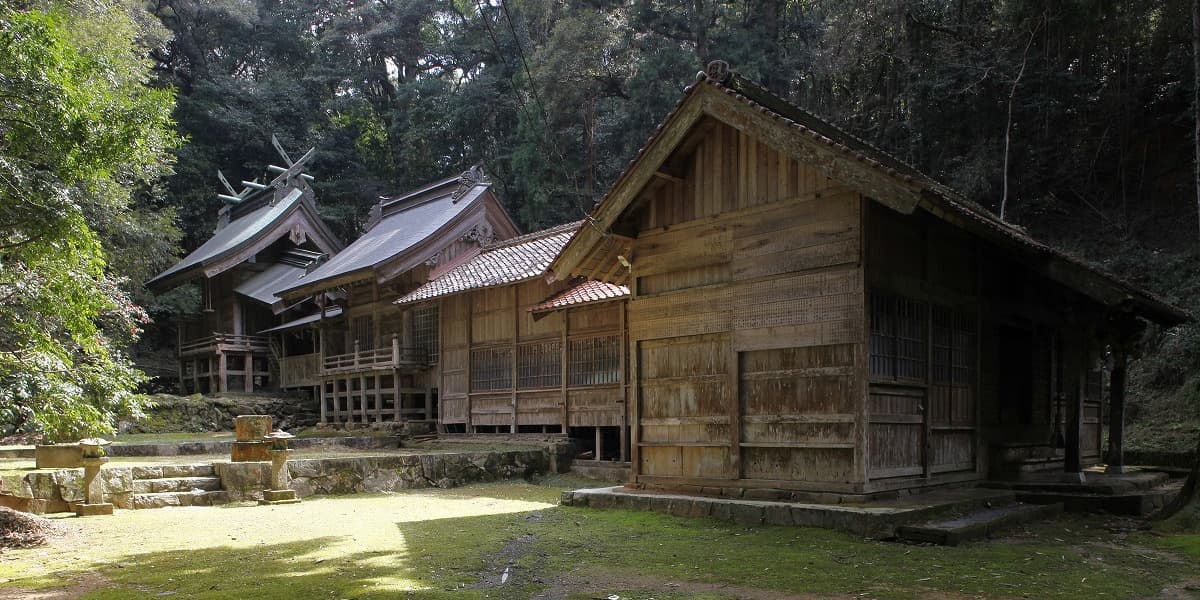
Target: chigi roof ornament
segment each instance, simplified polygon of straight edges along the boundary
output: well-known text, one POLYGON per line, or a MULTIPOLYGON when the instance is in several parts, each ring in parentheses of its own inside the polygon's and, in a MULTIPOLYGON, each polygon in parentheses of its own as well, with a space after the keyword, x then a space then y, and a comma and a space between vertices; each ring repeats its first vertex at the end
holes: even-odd
POLYGON ((452 193, 452 199, 456 202, 460 199, 471 189, 477 185, 487 183, 490 181, 484 172, 481 164, 476 164, 459 176, 460 182, 458 188, 452 193))

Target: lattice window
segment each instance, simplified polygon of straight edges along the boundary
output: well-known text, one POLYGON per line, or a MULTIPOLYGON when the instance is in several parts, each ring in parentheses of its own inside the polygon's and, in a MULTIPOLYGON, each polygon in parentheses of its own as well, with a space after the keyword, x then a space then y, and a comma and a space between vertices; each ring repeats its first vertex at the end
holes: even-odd
POLYGON ((438 359, 438 330, 439 312, 437 304, 428 304, 414 308, 412 312, 413 342, 414 347, 425 355, 430 363, 436 363, 438 359))
POLYGON ((524 344, 518 347, 518 389, 524 389, 561 386, 561 345, 559 341, 549 341, 524 344))
POLYGON ((512 389, 512 350, 510 347, 471 350, 471 392, 498 390, 507 390, 512 389))
POLYGON ((614 335, 570 340, 568 348, 568 381, 570 386, 581 386, 615 384, 620 382, 620 335, 614 335))
POLYGON ((351 322, 351 345, 354 341, 358 342, 360 350, 369 350, 374 349, 374 324, 372 315, 364 315, 366 316, 355 317, 351 322))
POLYGON ((931 343, 933 384, 969 385, 974 382, 975 370, 975 321, 973 316, 941 307, 932 307, 932 339, 931 343))
POLYGON ((870 344, 870 374, 874 378, 915 381, 924 381, 926 377, 926 356, 928 305, 912 299, 872 291, 869 296, 869 308, 871 325, 870 344))

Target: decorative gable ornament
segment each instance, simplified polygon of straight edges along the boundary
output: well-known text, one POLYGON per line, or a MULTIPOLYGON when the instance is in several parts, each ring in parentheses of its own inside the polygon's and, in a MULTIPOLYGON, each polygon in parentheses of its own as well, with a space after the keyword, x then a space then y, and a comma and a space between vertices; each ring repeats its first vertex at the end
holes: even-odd
POLYGON ((461 174, 459 178, 460 183, 456 190, 452 193, 452 199, 456 202, 475 186, 490 182, 483 170, 481 165, 477 164, 461 174))

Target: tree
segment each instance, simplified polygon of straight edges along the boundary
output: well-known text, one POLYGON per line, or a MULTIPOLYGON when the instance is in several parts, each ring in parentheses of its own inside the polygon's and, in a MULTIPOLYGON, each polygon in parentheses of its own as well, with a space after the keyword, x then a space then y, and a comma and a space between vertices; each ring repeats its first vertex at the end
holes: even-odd
POLYGON ((173 241, 174 227, 159 220, 141 221, 133 203, 133 194, 152 195, 151 183, 169 170, 168 151, 178 141, 171 128, 172 91, 147 87, 150 67, 136 41, 143 35, 130 5, 113 0, 75 4, 58 2, 0 9, 0 79, 6 83, 0 94, 0 430, 37 432, 56 441, 110 431, 117 417, 138 411, 143 402, 133 391, 142 377, 123 352, 148 318, 122 286, 126 282, 108 266, 120 262, 136 273, 121 246, 163 233, 173 241))

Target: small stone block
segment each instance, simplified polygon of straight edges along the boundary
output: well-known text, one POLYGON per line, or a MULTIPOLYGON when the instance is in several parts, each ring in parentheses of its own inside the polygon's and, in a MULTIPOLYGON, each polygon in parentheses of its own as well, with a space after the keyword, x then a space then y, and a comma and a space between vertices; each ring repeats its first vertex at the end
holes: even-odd
POLYGON ((240 441, 232 443, 231 460, 236 462, 271 461, 270 453, 271 443, 263 441, 240 441))
POLYGON ((287 500, 296 500, 296 491, 289 489, 285 490, 264 490, 263 495, 265 500, 275 502, 287 500))
POLYGON ((264 499, 259 501, 259 505, 275 505, 292 504, 299 503, 302 501, 298 498, 294 498, 289 500, 268 500, 264 499))
POLYGON ((236 440, 240 442, 259 441, 263 440, 267 434, 271 433, 272 425, 272 417, 268 415, 243 415, 235 417, 235 432, 236 440))
POLYGON ((114 511, 114 506, 110 503, 99 503, 97 504, 79 504, 75 505, 75 511, 77 516, 82 517, 91 516, 112 515, 114 511))

